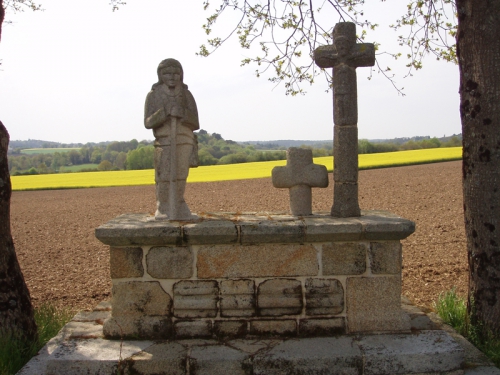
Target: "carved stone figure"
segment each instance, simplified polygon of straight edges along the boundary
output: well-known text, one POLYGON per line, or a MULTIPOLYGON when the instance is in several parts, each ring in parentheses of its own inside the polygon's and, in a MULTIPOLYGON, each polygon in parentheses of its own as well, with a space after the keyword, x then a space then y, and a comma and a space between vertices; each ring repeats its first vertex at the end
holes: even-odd
POLYGON ((198 112, 194 97, 183 82, 183 70, 181 65, 176 59, 166 59, 160 63, 157 70, 158 76, 158 82, 154 84, 146 99, 145 108, 144 124, 146 128, 152 129, 155 137, 155 153, 154 157, 157 207, 155 217, 158 220, 166 219, 171 220, 190 220, 196 218, 190 211, 184 199, 186 181, 190 167, 197 167, 198 163, 197 152, 197 138, 193 132, 199 128, 198 112))

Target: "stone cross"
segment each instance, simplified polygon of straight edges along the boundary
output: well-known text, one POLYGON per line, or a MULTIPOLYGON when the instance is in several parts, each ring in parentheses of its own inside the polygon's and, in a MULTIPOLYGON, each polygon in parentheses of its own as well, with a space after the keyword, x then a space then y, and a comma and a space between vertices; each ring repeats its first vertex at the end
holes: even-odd
POLYGON ((334 149, 334 201, 331 212, 332 217, 347 217, 360 216, 360 210, 358 200, 358 134, 357 123, 358 119, 357 100, 357 91, 356 68, 361 67, 373 66, 375 62, 375 53, 374 44, 370 43, 356 44, 356 28, 354 23, 349 22, 337 23, 333 31, 333 45, 319 47, 314 52, 314 61, 321 68, 333 67, 333 87, 334 149))
POLYGON ((290 198, 290 206, 292 214, 298 216, 312 215, 312 187, 328 187, 328 175, 326 167, 322 165, 313 164, 312 150, 292 147, 287 150, 287 165, 282 167, 275 167, 272 171, 272 178, 273 186, 277 188, 289 188, 290 198))

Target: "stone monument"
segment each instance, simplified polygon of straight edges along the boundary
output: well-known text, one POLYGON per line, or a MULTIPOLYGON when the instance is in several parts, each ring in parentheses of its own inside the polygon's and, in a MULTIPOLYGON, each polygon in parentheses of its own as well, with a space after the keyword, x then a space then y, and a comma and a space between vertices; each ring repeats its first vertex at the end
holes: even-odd
POLYGON ((183 82, 183 70, 181 64, 176 60, 171 58, 162 61, 157 68, 158 82, 154 84, 146 99, 145 107, 144 124, 146 128, 152 129, 155 137, 155 152, 154 157, 157 207, 155 217, 158 220, 166 219, 171 220, 190 220, 196 218, 190 211, 184 199, 186 181, 190 167, 197 167, 198 162, 197 153, 197 139, 193 131, 199 129, 198 111, 194 97, 183 82))
POLYGON ((272 180, 274 187, 281 188, 288 188, 290 195, 290 206, 292 214, 296 216, 304 216, 312 214, 312 196, 311 187, 320 187, 324 188, 328 186, 328 175, 326 167, 322 165, 313 164, 312 150, 292 147, 287 150, 287 165, 284 167, 275 167, 272 171, 272 180))
POLYGON ((333 73, 334 139, 334 200, 331 215, 335 217, 353 217, 360 216, 360 210, 358 200, 358 134, 357 123, 358 119, 357 96, 356 67, 374 66, 375 60, 374 45, 370 43, 356 44, 356 31, 355 24, 350 22, 343 22, 336 25, 333 32, 334 45, 318 47, 314 52, 314 59, 317 65, 322 68, 333 67, 333 73))

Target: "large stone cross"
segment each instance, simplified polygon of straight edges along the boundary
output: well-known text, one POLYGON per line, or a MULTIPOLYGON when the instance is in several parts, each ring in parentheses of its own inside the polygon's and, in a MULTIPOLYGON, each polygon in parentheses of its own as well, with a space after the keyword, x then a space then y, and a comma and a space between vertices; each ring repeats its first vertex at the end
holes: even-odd
POLYGON ((358 200, 358 134, 357 125, 358 117, 356 67, 362 67, 373 66, 375 62, 375 53, 374 44, 370 43, 356 44, 356 28, 353 22, 336 23, 333 33, 333 45, 319 47, 314 52, 314 61, 321 68, 333 67, 333 81, 334 153, 334 201, 331 212, 332 217, 345 217, 360 216, 360 210, 358 200))
POLYGON ((312 215, 312 196, 311 187, 328 187, 328 175, 326 167, 322 165, 313 164, 312 150, 292 147, 287 150, 287 165, 283 167, 275 167, 272 171, 272 181, 275 188, 289 188, 290 198, 290 206, 292 214, 298 216, 312 215))

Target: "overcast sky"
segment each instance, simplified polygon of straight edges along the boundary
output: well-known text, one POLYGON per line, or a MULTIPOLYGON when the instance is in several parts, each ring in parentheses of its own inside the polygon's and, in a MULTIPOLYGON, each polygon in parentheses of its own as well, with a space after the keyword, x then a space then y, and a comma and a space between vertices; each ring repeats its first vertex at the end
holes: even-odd
MULTIPOLYGON (((240 67, 240 60, 250 53, 239 48, 235 39, 207 58, 194 55, 207 37, 201 27, 209 13, 204 11, 201 0, 131 0, 117 12, 112 12, 108 0, 39 0, 45 10, 41 12, 8 13, 6 19, 13 23, 4 25, 0 47, 0 119, 8 129, 12 140, 38 139, 62 142, 90 142, 153 139, 152 132, 143 127, 144 102, 151 85, 157 81, 156 69, 160 61, 169 57, 177 58, 184 66, 184 78, 197 102, 201 128, 235 141, 292 139, 301 140, 332 140, 333 129, 331 92, 325 93, 327 86, 325 78, 319 78, 314 86, 306 86, 307 96, 287 97, 283 86, 276 87, 264 77, 255 78, 254 67, 240 67)), ((405 60, 394 62, 379 56, 382 66, 389 65, 398 75, 396 80, 407 96, 400 96, 388 80, 375 73, 372 80, 368 80, 369 68, 358 68, 359 137, 369 139, 408 137, 419 135, 442 136, 461 132, 458 89, 458 67, 429 57, 425 61, 424 69, 414 73, 413 77, 403 79, 405 60)), ((396 34, 387 27, 405 8, 405 1, 395 0, 382 2, 371 0, 364 17, 381 24, 380 31, 372 37, 385 48, 397 49, 396 34)))

